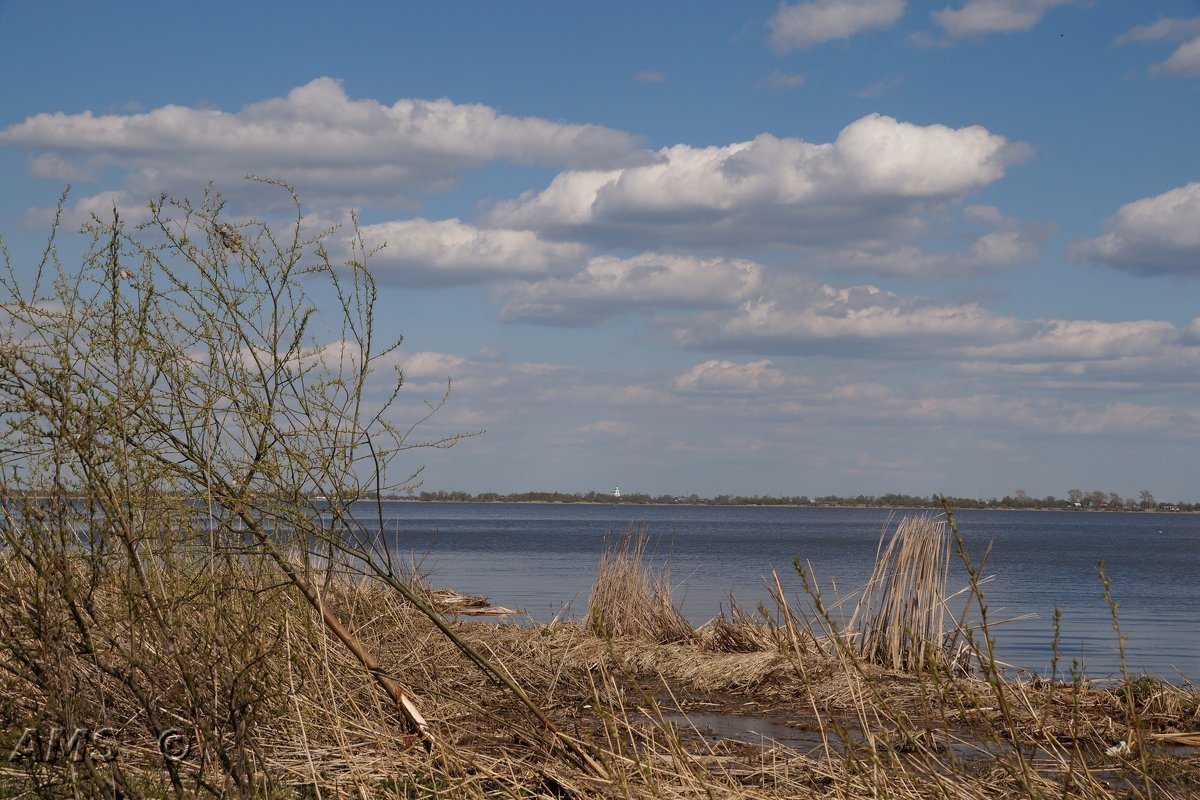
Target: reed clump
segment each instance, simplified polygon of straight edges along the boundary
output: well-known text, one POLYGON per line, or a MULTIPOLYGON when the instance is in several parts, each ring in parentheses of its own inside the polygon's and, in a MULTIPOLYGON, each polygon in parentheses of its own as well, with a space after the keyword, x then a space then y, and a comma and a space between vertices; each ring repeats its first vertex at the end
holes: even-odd
POLYGON ((780 628, 769 626, 745 610, 731 594, 729 601, 728 614, 724 611, 701 627, 701 640, 705 648, 714 652, 743 653, 777 649, 784 643, 780 628))
POLYGON ((629 529, 614 543, 604 549, 598 565, 596 579, 589 598, 587 617, 589 628, 601 637, 633 637, 647 639, 664 644, 696 639, 696 632, 673 602, 668 569, 654 572, 645 555, 650 536, 644 526, 637 530, 629 529))
POLYGON ((950 665, 946 645, 947 583, 951 557, 951 541, 944 521, 927 514, 903 518, 885 544, 882 538, 872 574, 864 589, 849 630, 857 635, 859 656, 888 668, 903 671, 950 665))

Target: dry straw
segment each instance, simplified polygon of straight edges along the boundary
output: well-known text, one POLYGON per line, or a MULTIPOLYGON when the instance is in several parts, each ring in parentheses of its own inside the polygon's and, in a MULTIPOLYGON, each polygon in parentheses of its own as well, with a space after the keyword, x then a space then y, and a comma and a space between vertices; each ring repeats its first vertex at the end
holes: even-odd
POLYGON ((947 581, 951 557, 951 543, 944 521, 928 515, 904 517, 885 545, 882 537, 872 575, 862 594, 851 628, 859 636, 859 654, 870 661, 894 670, 917 670, 936 664, 946 667, 947 655, 945 650, 947 581))
POLYGON ((600 558, 596 580, 589 599, 587 618, 590 629, 603 637, 637 637, 661 643, 689 641, 696 637, 696 632, 673 603, 668 569, 664 569, 655 574, 645 557, 649 538, 648 530, 643 526, 637 530, 629 529, 615 542, 606 547, 600 558))

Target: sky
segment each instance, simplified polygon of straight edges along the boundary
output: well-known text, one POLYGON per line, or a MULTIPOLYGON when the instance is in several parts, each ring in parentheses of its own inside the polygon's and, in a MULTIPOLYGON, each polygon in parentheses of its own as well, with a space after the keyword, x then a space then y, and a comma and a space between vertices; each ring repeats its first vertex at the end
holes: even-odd
POLYGON ((0 0, 0 229, 18 272, 37 262, 58 196, 68 184, 66 230, 115 204, 132 220, 161 192, 198 199, 209 181, 228 198, 230 218, 282 219, 279 198, 244 181, 252 173, 295 186, 309 224, 345 223, 354 210, 369 244, 387 244, 369 264, 380 285, 379 335, 405 337, 392 359, 406 377, 391 419, 408 425, 453 382, 448 404, 421 429, 429 436, 484 430, 447 451, 410 450, 393 473, 424 467, 425 489, 510 492, 532 490, 767 495, 921 494, 1065 496, 1070 488, 1200 501, 1200 0, 809 0, 805 2, 507 3, 91 3, 0 0))

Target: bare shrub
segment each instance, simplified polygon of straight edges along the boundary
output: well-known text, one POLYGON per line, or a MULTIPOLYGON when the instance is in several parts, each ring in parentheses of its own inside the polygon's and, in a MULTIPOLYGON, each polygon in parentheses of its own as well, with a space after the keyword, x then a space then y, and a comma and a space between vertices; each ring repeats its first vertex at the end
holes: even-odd
POLYGON ((0 655, 30 716, 64 730, 119 726, 144 743, 181 728, 199 749, 188 763, 147 749, 148 762, 84 760, 77 794, 139 796, 145 773, 162 777, 177 795, 188 783, 250 798, 268 778, 256 730, 287 695, 279 646, 291 624, 349 655, 362 676, 388 699, 377 712, 440 759, 447 758, 400 674, 379 659, 326 594, 335 585, 363 577, 405 599, 471 664, 509 691, 539 723, 532 740, 596 773, 603 771, 584 746, 565 738, 508 673, 461 639, 434 608, 409 568, 398 562, 380 526, 351 512, 356 503, 413 484, 420 468, 389 481, 399 455, 414 448, 449 447, 462 437, 456 433, 422 440, 387 418, 404 376, 384 360, 400 343, 377 341, 374 323, 377 289, 365 265, 370 255, 355 229, 348 261, 334 265, 321 236, 304 238, 299 203, 291 229, 281 235, 264 223, 225 221, 221 197, 209 191, 200 205, 164 197, 150 203, 148 222, 130 229, 116 213, 84 228, 92 243, 79 269, 63 267, 52 239, 35 270, 18 271, 6 257, 0 277, 0 466, 5 478, 0 499, 0 574, 12 622, 0 632, 0 655), (333 298, 323 314, 309 291, 333 298), (298 618, 285 605, 296 602, 308 607, 298 618))

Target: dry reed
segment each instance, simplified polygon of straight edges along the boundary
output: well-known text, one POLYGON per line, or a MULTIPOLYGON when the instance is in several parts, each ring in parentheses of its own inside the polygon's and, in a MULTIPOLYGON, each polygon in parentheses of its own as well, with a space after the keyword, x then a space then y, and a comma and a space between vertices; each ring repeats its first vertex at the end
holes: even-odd
POLYGON ((729 610, 728 615, 723 611, 715 618, 706 623, 701 629, 702 641, 705 648, 717 652, 754 652, 779 648, 782 641, 779 631, 762 623, 744 610, 731 594, 729 601, 729 610))
MULTIPOLYGON (((0 680, 8 746, 21 725, 59 721, 66 697, 75 723, 119 726, 126 796, 333 797, 804 797, 986 798, 1071 796, 1103 800, 1145 796, 1140 761, 1112 748, 1128 739, 1123 698, 1134 697, 1150 736, 1153 797, 1185 798, 1200 790, 1200 765, 1176 752, 1200 727, 1200 705, 1196 691, 1138 675, 1127 688, 1037 681, 1001 685, 1017 718, 1011 727, 999 717, 996 685, 984 680, 884 668, 813 634, 813 626, 784 602, 773 625, 764 625, 734 606, 720 629, 736 647, 714 647, 712 630, 661 645, 661 623, 598 637, 591 620, 541 627, 453 622, 457 634, 510 671, 564 733, 589 746, 608 774, 601 779, 555 752, 508 692, 473 666, 410 602, 372 581, 333 575, 321 598, 417 699, 439 746, 430 754, 394 718, 395 710, 350 653, 337 645, 315 611, 249 558, 206 563, 161 554, 151 575, 160 604, 180 626, 175 653, 148 640, 127 617, 130 599, 118 573, 100 575, 89 586, 98 629, 111 632, 88 651, 46 602, 45 581, 13 557, 3 559, 0 580, 8 628, 1 640, 9 667, 0 680), (179 790, 172 789, 140 699, 105 669, 130 652, 157 709, 183 731, 213 733, 179 764, 179 790), (797 727, 804 745, 716 739, 686 723, 686 712, 696 708, 737 714, 766 713, 797 727), (42 652, 57 678, 33 680, 9 655, 42 652), (201 702, 191 702, 179 676, 204 671, 215 681, 201 702), (1028 776, 1016 769, 1013 752, 1035 753, 1028 776), (237 671, 225 670, 231 643, 238 647, 237 671)), ((101 784, 67 765, 25 762, 0 769, 1 795, 108 797, 101 784)), ((626 572, 646 551, 631 540, 624 548, 626 572)), ((76 567, 75 580, 93 579, 76 567)))
POLYGON ((638 637, 665 644, 693 640, 697 633, 673 603, 668 570, 664 569, 655 574, 647 562, 646 553, 649 536, 644 526, 638 530, 628 530, 614 543, 608 542, 600 558, 595 583, 589 598, 587 617, 590 630, 603 637, 638 637))
POLYGON ((918 670, 935 664, 946 667, 949 660, 945 649, 946 589, 951 550, 945 522, 926 515, 903 518, 885 546, 882 539, 872 575, 864 590, 849 630, 857 634, 859 654, 870 661, 894 670, 918 670))

